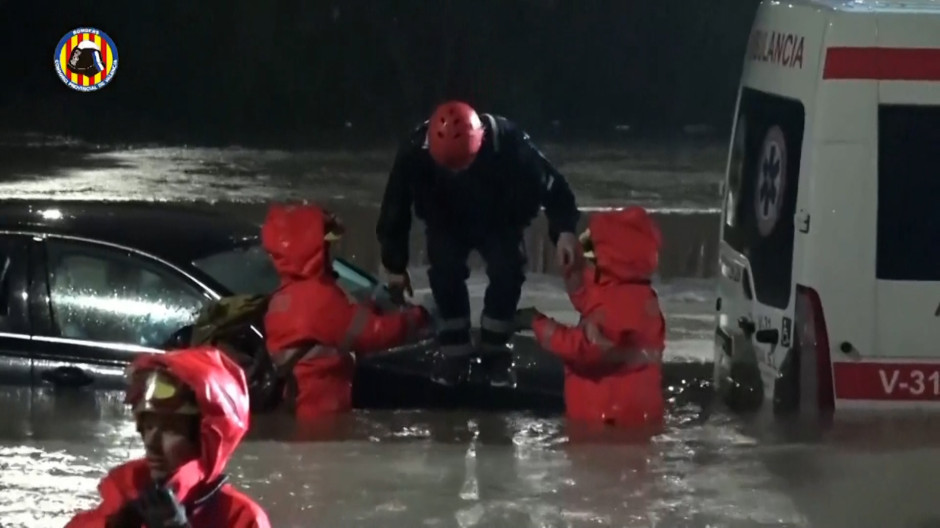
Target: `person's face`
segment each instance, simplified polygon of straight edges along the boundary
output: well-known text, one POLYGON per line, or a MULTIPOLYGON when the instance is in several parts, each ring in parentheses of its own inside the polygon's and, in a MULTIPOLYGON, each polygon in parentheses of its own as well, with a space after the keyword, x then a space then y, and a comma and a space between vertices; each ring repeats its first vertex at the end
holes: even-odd
POLYGON ((194 415, 146 412, 141 412, 137 418, 137 426, 145 447, 145 455, 152 477, 155 481, 169 478, 181 466, 199 457, 198 431, 199 417, 194 415))

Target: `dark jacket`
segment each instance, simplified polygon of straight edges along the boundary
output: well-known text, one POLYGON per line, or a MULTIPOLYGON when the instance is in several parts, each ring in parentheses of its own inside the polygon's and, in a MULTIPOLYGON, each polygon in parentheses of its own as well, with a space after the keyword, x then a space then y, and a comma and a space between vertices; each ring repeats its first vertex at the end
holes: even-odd
POLYGON ((425 223, 429 230, 445 233, 472 247, 478 245, 487 233, 524 230, 544 205, 549 224, 549 232, 553 243, 561 232, 574 232, 579 216, 574 197, 566 180, 541 153, 526 133, 514 123, 502 117, 482 114, 485 134, 482 148, 471 166, 460 174, 452 174, 436 166, 429 154, 426 141, 427 123, 421 124, 399 148, 386 186, 376 231, 381 248, 383 266, 392 273, 403 273, 409 260, 409 233, 412 221, 412 212, 425 223), (498 129, 494 134, 491 117, 498 129))

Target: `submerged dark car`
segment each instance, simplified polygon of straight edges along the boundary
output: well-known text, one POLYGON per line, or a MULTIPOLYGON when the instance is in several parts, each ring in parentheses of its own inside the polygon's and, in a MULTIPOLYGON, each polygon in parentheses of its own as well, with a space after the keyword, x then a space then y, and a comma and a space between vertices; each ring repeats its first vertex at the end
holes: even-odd
MULTIPOLYGON (((259 226, 192 207, 160 204, 41 201, 9 201, 0 203, 0 386, 59 391, 118 391, 124 388, 126 367, 137 353, 161 351, 168 339, 192 322, 197 311, 209 301, 230 295, 270 293, 280 282, 266 252, 260 247, 259 226)), ((518 335, 515 343, 519 383, 515 389, 492 388, 482 380, 454 389, 434 385, 428 378, 433 340, 417 342, 360 359, 354 390, 354 403, 361 408, 422 408, 468 406, 483 408, 561 409, 562 369, 558 362, 541 352, 532 339, 518 335)), ((356 297, 372 297, 384 306, 392 306, 387 289, 376 277, 338 257, 333 263, 340 285, 356 297)))

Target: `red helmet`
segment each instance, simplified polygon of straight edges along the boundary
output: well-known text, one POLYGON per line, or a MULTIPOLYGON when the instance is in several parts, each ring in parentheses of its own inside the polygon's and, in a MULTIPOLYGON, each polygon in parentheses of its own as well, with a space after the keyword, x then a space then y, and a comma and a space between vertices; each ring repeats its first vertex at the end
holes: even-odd
POLYGON ((428 123, 428 146, 431 157, 439 165, 454 171, 465 169, 472 163, 480 149, 483 141, 484 131, 483 125, 476 111, 466 103, 458 101, 448 101, 438 106, 433 113, 428 123))

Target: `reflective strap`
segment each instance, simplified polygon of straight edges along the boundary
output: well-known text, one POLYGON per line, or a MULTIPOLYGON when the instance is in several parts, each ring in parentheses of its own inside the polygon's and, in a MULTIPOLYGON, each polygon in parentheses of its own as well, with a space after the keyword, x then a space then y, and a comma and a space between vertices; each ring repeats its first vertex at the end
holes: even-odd
POLYGON ((471 343, 464 343, 463 344, 447 345, 442 345, 438 348, 442 355, 449 356, 463 356, 472 354, 475 351, 471 343))
MULTIPOLYGON (((625 366, 636 365, 647 365, 661 362, 662 352, 654 349, 650 349, 617 345, 601 333, 598 323, 591 318, 583 320, 581 324, 582 330, 589 341, 600 349, 602 356, 602 362, 620 364, 625 366)), ((601 316, 596 312, 593 316, 601 316)))
POLYGON ((470 330, 471 323, 469 318, 455 318, 451 319, 444 319, 436 326, 439 332, 470 330))
POLYGON ((289 374, 300 361, 310 358, 310 359, 335 355, 339 353, 336 349, 319 345, 307 347, 296 347, 285 349, 277 353, 272 355, 272 359, 280 375, 284 376, 289 374))
POLYGON ((646 365, 661 362, 662 352, 658 350, 643 348, 617 345, 603 335, 597 323, 592 320, 585 320, 582 324, 583 331, 590 342, 599 347, 602 353, 602 358, 604 362, 628 365, 646 365))
POLYGON ((218 478, 207 486, 206 485, 207 491, 189 505, 185 506, 187 516, 191 516, 195 514, 196 511, 217 496, 229 479, 228 475, 223 474, 218 478))
POLYGON ((303 358, 316 358, 337 355, 340 353, 337 349, 321 345, 316 345, 310 349, 304 354, 303 358))
POLYGON ((626 365, 648 365, 661 363, 662 357, 662 352, 656 349, 652 349, 625 347, 615 347, 604 350, 604 361, 612 363, 620 363, 626 365))
POLYGON ((346 331, 344 336, 339 345, 338 349, 345 352, 350 350, 352 346, 361 335, 367 323, 371 313, 367 307, 359 305, 356 310, 346 331))
POLYGON ((511 334, 516 329, 512 321, 507 321, 490 318, 484 314, 481 317, 480 325, 481 329, 487 330, 492 332, 506 334, 511 334))
MULTIPOLYGON (((625 366, 634 365, 646 365, 662 363, 662 350, 621 346, 617 346, 602 334, 597 324, 589 319, 583 319, 579 325, 582 330, 587 341, 598 348, 601 353, 601 360, 606 363, 617 363, 625 366)), ((539 345, 546 350, 550 350, 551 340, 558 326, 555 321, 548 319, 535 332, 539 345)))

